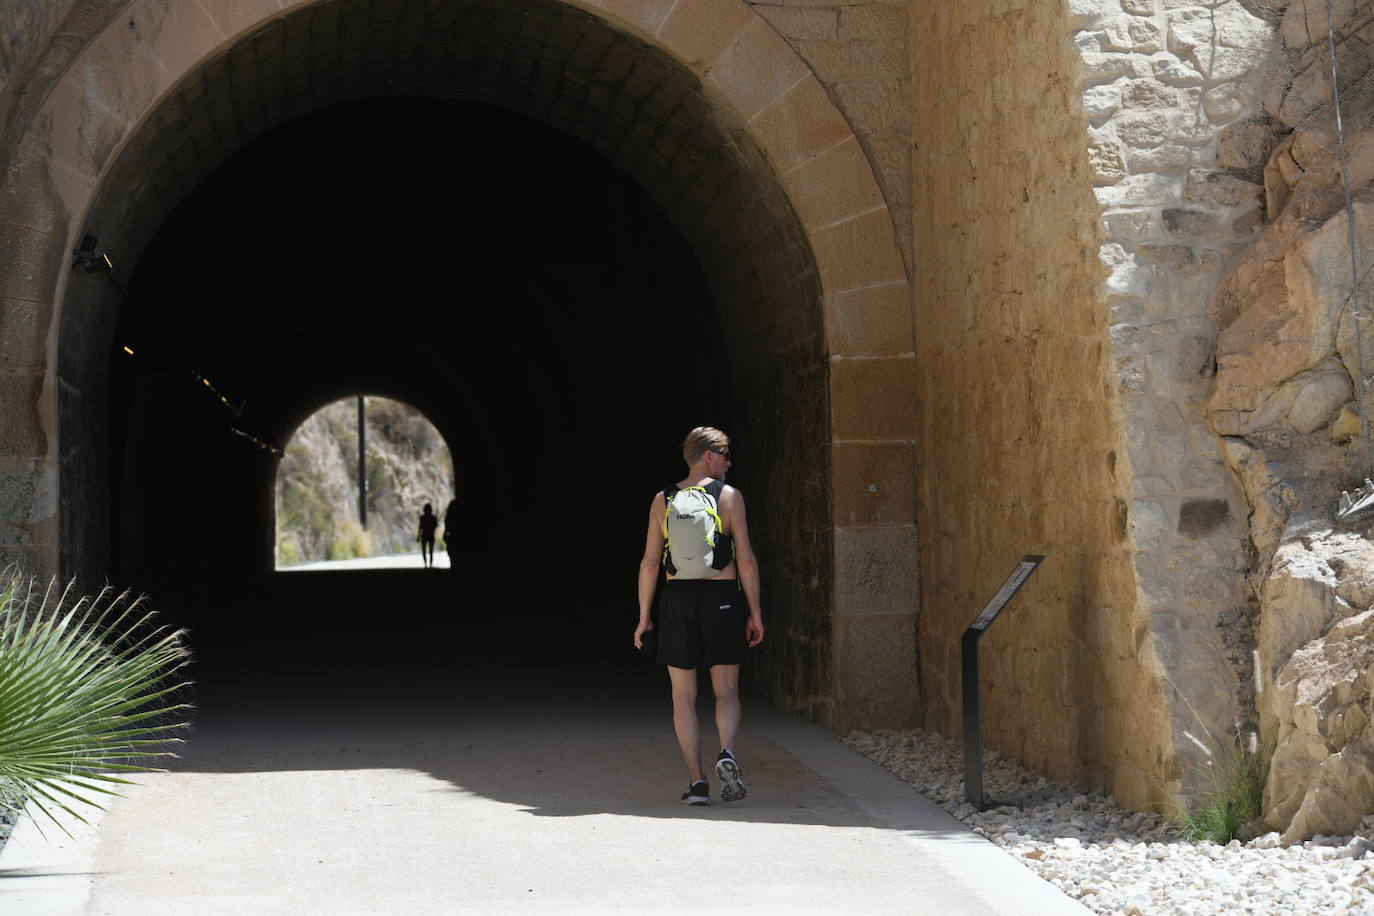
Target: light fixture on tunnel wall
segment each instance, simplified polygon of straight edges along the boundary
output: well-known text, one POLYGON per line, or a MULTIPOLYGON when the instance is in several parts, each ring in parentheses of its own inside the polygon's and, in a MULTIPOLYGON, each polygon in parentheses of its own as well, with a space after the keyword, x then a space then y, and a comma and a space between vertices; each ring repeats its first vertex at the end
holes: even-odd
MULTIPOLYGON (((242 401, 235 405, 226 394, 213 384, 209 378, 195 369, 187 370, 192 378, 200 382, 203 387, 209 391, 211 395, 225 407, 236 420, 240 417, 247 401, 242 401)), ((233 434, 247 440, 261 450, 266 451, 278 456, 284 456, 283 450, 249 433, 235 425, 231 425, 230 430, 233 434)))
POLYGON ((99 247, 97 237, 93 234, 88 233, 83 236, 80 246, 72 253, 76 259, 74 267, 82 269, 87 273, 103 272, 106 276, 119 290, 123 295, 128 296, 127 290, 118 280, 114 273, 113 263, 108 253, 99 247))
POLYGON ((231 432, 238 436, 246 439, 261 450, 269 452, 280 457, 285 455, 283 450, 264 441, 243 430, 236 427, 231 427, 231 432))
MULTIPOLYGON (((98 237, 88 232, 83 237, 79 246, 73 253, 76 259, 73 268, 79 268, 88 273, 103 272, 119 291, 123 298, 129 299, 129 292, 118 280, 114 273, 113 263, 108 253, 99 247, 98 237)), ((210 379, 196 369, 187 369, 189 375, 207 389, 216 400, 227 409, 236 421, 240 418, 246 401, 234 404, 227 394, 214 385, 210 379)), ((246 440, 261 450, 279 456, 285 455, 283 450, 249 433, 235 425, 231 425, 230 430, 233 434, 246 440)), ((130 358, 136 358, 135 350, 126 343, 120 349, 130 358)))
POLYGON ((187 375, 203 389, 228 412, 233 419, 229 427, 230 432, 256 446, 259 450, 268 452, 279 457, 284 456, 284 450, 240 428, 237 424, 247 403, 247 399, 236 403, 204 374, 197 369, 176 369, 165 366, 151 366, 143 359, 137 357, 133 347, 125 345, 120 348, 129 358, 142 363, 142 371, 149 372, 173 373, 179 375, 187 375))

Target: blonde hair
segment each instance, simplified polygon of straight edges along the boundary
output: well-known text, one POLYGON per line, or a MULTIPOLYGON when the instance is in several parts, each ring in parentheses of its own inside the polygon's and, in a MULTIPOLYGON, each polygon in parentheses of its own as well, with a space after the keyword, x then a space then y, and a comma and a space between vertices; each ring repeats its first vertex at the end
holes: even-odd
POLYGON ((697 427, 690 432, 685 439, 682 446, 682 453, 685 460, 689 465, 694 464, 707 450, 724 448, 729 446, 729 437, 721 431, 713 427, 697 427))

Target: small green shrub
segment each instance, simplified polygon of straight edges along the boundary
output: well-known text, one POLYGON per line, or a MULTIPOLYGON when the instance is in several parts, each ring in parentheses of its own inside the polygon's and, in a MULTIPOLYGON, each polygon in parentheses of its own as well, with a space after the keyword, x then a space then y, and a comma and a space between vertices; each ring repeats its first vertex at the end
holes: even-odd
POLYGON ((328 547, 328 560, 345 560, 371 556, 371 540, 368 532, 362 528, 358 521, 351 518, 342 518, 334 529, 334 536, 328 547))
POLYGON ((1249 740, 1242 734, 1229 734, 1220 741, 1211 731, 1191 701, 1167 676, 1166 681, 1188 707, 1206 740, 1197 742, 1209 759, 1191 767, 1192 790, 1184 795, 1175 806, 1172 819, 1180 837, 1196 842, 1212 841, 1222 846, 1234 839, 1246 840, 1254 836, 1262 823, 1263 796, 1273 752, 1272 744, 1260 744, 1253 735, 1249 740))
POLYGON ((1234 839, 1248 840, 1257 834, 1263 813, 1263 794, 1272 755, 1270 747, 1261 745, 1255 751, 1247 748, 1241 736, 1234 736, 1230 741, 1212 749, 1209 761, 1193 767, 1194 790, 1179 801, 1174 818, 1179 835, 1194 842, 1210 841, 1223 845, 1234 839))
POLYGON ((294 533, 283 534, 279 532, 276 565, 281 566, 293 566, 303 562, 300 546, 299 539, 294 533))
POLYGON ((189 708, 174 697, 187 683, 177 678, 189 657, 181 632, 153 625, 153 615, 141 602, 107 588, 93 598, 73 599, 73 584, 58 592, 55 582, 41 591, 35 581, 10 568, 0 572, 0 806, 15 816, 26 801, 51 820, 58 809, 84 821, 73 805, 98 807, 99 795, 118 795, 117 786, 130 783, 122 774, 160 769, 149 764, 173 754, 169 747, 186 723, 174 720, 189 708))
POLYGON ((1270 778, 1270 762, 1275 753, 1271 744, 1260 744, 1256 736, 1230 735, 1221 741, 1207 728, 1191 702, 1180 692, 1207 739, 1206 743, 1198 742, 1209 759, 1191 767, 1193 789, 1176 803, 1173 821, 1179 835, 1199 843, 1209 841, 1223 846, 1235 839, 1247 840, 1258 833, 1264 813, 1264 785, 1270 778))

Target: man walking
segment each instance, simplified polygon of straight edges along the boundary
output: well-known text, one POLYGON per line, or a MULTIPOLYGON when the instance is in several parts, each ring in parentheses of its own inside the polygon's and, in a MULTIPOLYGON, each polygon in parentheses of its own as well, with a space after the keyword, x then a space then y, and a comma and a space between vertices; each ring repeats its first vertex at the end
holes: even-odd
POLYGON ((419 521, 417 536, 421 546, 423 563, 425 568, 432 568, 436 529, 438 525, 438 520, 433 511, 432 504, 427 502, 424 506, 419 521))
POLYGON ((681 800, 688 805, 710 805, 709 787, 701 764, 699 723, 696 710, 698 667, 708 668, 715 698, 715 719, 721 748, 715 766, 722 801, 740 800, 748 793, 732 749, 742 715, 737 683, 745 646, 757 646, 764 638, 757 563, 750 545, 743 494, 723 482, 732 462, 728 437, 718 429, 700 426, 689 433, 681 450, 689 468, 686 478, 654 496, 650 509, 645 549, 638 576, 639 623, 634 633, 635 646, 642 649, 644 634, 654 627, 649 615, 662 566, 668 572, 661 601, 657 661, 667 667, 671 684, 675 730, 691 782, 681 800))

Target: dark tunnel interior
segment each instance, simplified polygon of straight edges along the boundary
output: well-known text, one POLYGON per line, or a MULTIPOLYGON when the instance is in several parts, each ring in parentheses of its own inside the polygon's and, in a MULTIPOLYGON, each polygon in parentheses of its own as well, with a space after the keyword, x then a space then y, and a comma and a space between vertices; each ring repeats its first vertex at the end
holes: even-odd
MULTIPOLYGON (((189 627, 200 666, 340 668, 390 656, 403 665, 463 655, 635 664, 629 640, 636 612, 633 585, 650 497, 684 471, 677 447, 688 428, 706 423, 731 430, 729 373, 717 315, 703 273, 682 235, 631 179, 582 142, 527 117, 484 104, 427 97, 345 102, 280 125, 252 141, 203 180, 168 217, 139 259, 117 321, 108 383, 112 578, 152 597, 167 623, 189 627), (424 411, 452 447, 459 504, 470 525, 454 572, 391 571, 294 575, 272 572, 274 457, 235 429, 280 448, 308 415, 337 398, 361 392, 397 398, 424 411)), ((748 442, 739 443, 739 462, 748 463, 748 442)))

